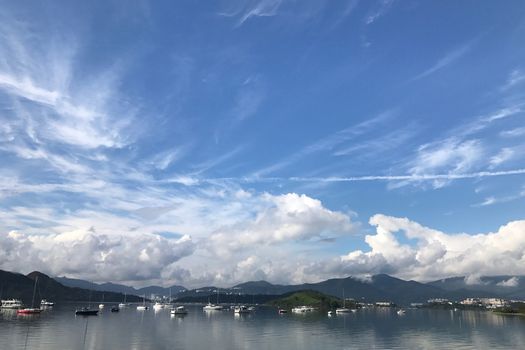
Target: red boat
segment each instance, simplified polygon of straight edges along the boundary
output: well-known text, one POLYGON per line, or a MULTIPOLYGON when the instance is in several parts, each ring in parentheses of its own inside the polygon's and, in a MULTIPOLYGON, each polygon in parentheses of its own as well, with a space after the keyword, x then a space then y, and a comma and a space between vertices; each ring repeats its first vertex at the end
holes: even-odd
POLYGON ((17 314, 40 314, 42 310, 38 308, 25 308, 23 309, 19 309, 17 310, 17 314))

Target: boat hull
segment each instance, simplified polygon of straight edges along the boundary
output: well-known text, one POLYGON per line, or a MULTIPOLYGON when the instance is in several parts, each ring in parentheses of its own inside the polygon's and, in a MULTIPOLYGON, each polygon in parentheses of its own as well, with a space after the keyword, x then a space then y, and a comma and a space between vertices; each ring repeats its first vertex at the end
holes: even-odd
POLYGON ((99 310, 76 310, 75 313, 75 315, 88 316, 94 316, 98 315, 99 310))

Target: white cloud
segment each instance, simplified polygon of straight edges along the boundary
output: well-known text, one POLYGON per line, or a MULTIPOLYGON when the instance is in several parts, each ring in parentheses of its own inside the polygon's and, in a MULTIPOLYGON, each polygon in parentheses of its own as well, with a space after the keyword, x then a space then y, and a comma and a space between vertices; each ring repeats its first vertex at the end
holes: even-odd
POLYGON ((519 127, 517 128, 512 129, 508 130, 505 130, 500 132, 500 136, 508 138, 515 137, 517 137, 525 135, 525 127, 519 127))
POLYGON ((266 194, 259 198, 259 208, 253 217, 218 230, 207 239, 207 248, 221 256, 228 256, 236 252, 252 247, 297 241, 304 241, 338 236, 350 233, 354 227, 347 215, 324 208, 320 201, 304 195, 291 193, 277 196, 266 194))
POLYGON ((18 232, 13 232, 0 236, 2 243, 0 247, 0 265, 4 268, 17 271, 21 268, 28 270, 39 270, 54 275, 63 275, 86 278, 96 281, 148 280, 160 277, 165 267, 192 253, 194 249, 194 244, 189 236, 184 236, 178 240, 166 239, 155 235, 141 234, 132 236, 115 234, 111 235, 96 234, 93 229, 89 230, 79 230, 49 235, 29 235, 18 232))
MULTIPOLYGON (((451 174, 459 174, 468 172, 479 167, 479 163, 484 159, 484 149, 480 140, 468 140, 464 141, 454 138, 450 138, 442 141, 426 144, 419 147, 417 151, 417 156, 409 165, 409 172, 413 175, 445 172, 451 174)), ((433 183, 434 188, 442 187, 449 182, 445 180, 436 179, 433 183)))
POLYGON ((412 80, 418 80, 426 77, 444 68, 453 63, 469 52, 474 42, 475 41, 471 41, 447 53, 441 58, 432 66, 423 72, 415 76, 412 80))
POLYGON ((492 169, 513 158, 515 154, 515 150, 511 148, 506 147, 502 149, 498 153, 490 158, 489 162, 490 166, 488 166, 492 169))
POLYGON ((372 24, 378 20, 380 18, 387 14, 391 7, 394 1, 392 0, 382 0, 380 3, 379 8, 372 12, 366 17, 365 22, 368 25, 372 24))
POLYGON ((371 247, 369 252, 352 251, 338 260, 330 262, 328 270, 339 275, 365 273, 388 272, 404 278, 420 280, 431 280, 444 278, 452 276, 465 275, 470 283, 478 283, 476 276, 489 275, 514 274, 519 275, 525 273, 525 220, 511 222, 501 227, 495 232, 471 235, 467 234, 449 234, 425 227, 406 218, 400 218, 381 215, 375 215, 370 220, 370 224, 376 227, 376 233, 365 236, 365 241, 371 247), (415 241, 415 244, 401 243, 400 234, 406 239, 415 241))
POLYGON ((512 277, 507 280, 502 281, 496 284, 499 286, 506 287, 515 287, 519 286, 520 278, 515 276, 516 277, 512 277))

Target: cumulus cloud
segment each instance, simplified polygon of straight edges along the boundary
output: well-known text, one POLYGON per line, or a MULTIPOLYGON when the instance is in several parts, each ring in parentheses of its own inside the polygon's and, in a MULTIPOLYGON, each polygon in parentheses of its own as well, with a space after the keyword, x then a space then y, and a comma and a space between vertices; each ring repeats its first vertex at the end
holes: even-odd
POLYGON ((17 271, 22 267, 27 270, 40 270, 53 275, 63 275, 86 278, 97 281, 135 281, 156 279, 163 275, 165 267, 170 265, 184 257, 192 254, 195 247, 194 243, 190 237, 186 236, 176 239, 168 239, 154 235, 147 234, 133 235, 99 235, 92 229, 78 230, 49 235, 31 235, 13 231, 5 235, 0 235, 0 266, 17 271))
POLYGON ((319 200, 303 195, 291 193, 277 196, 265 194, 260 198, 262 207, 251 219, 241 222, 237 222, 233 225, 219 229, 207 240, 209 249, 213 250, 219 255, 228 255, 251 246, 262 245, 269 245, 292 241, 304 241, 325 238, 350 233, 354 227, 348 215, 325 208, 319 200))
POLYGON ((463 233, 449 234, 423 226, 406 218, 393 217, 377 214, 370 219, 370 224, 376 227, 376 233, 368 235, 364 239, 371 249, 367 252, 357 250, 325 263, 312 266, 312 270, 318 269, 338 275, 378 273, 382 272, 394 274, 401 277, 419 280, 438 279, 465 274, 468 283, 479 283, 479 276, 486 275, 513 274, 525 274, 525 220, 511 222, 501 227, 495 232, 471 235, 463 233), (402 243, 408 240, 414 241, 414 244, 402 243))
POLYGON ((516 277, 512 277, 507 280, 502 281, 497 283, 498 286, 507 287, 515 287, 519 286, 520 278, 515 276, 516 277))

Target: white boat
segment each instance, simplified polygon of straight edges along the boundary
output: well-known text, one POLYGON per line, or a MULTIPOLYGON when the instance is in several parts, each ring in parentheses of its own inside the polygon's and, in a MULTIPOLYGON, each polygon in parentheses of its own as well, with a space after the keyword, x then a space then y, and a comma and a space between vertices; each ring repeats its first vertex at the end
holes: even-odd
POLYGON ((185 308, 184 306, 178 306, 170 311, 171 315, 184 315, 188 314, 188 312, 185 308))
POLYGON ((127 293, 125 293, 124 296, 124 300, 121 304, 120 302, 118 306, 120 308, 124 308, 128 305, 126 303, 127 293))
POLYGON ((0 307, 4 309, 18 309, 22 308, 22 301, 18 299, 7 299, 5 300, 1 300, 1 305, 0 307))
POLYGON ((204 312, 205 311, 208 311, 223 310, 223 306, 219 305, 219 289, 217 289, 217 304, 213 304, 209 302, 208 303, 208 304, 203 307, 204 312))
POLYGON ((234 313, 239 314, 243 314, 250 313, 250 312, 249 308, 243 305, 239 306, 236 306, 234 309, 234 313))
POLYGON ((52 307, 54 306, 54 302, 47 301, 46 299, 42 299, 40 305, 42 307, 52 307))
POLYGON ((292 308, 292 312, 295 313, 304 313, 311 312, 315 310, 313 307, 305 306, 300 306, 298 307, 292 308))
POLYGON ((153 305, 153 309, 157 311, 158 310, 163 309, 165 307, 164 304, 157 302, 153 305))
POLYGON ((327 316, 331 316, 335 313, 331 310, 330 311, 329 310, 327 314, 329 315, 327 316))
POLYGON ((206 311, 223 310, 223 306, 219 305, 216 305, 214 304, 209 303, 203 307, 203 310, 206 311))
POLYGON ((103 309, 105 306, 105 305, 101 303, 101 304, 98 305, 99 309, 103 309))
POLYGON ((398 315, 403 315, 407 312, 403 309, 399 309, 397 312, 398 315))
POLYGON ((350 311, 350 309, 348 308, 346 308, 346 300, 344 290, 343 288, 343 307, 341 308, 336 308, 336 313, 349 313, 350 311))
POLYGON ((143 304, 138 306, 137 307, 136 309, 140 311, 148 310, 149 307, 145 305, 145 294, 143 297, 143 304))

